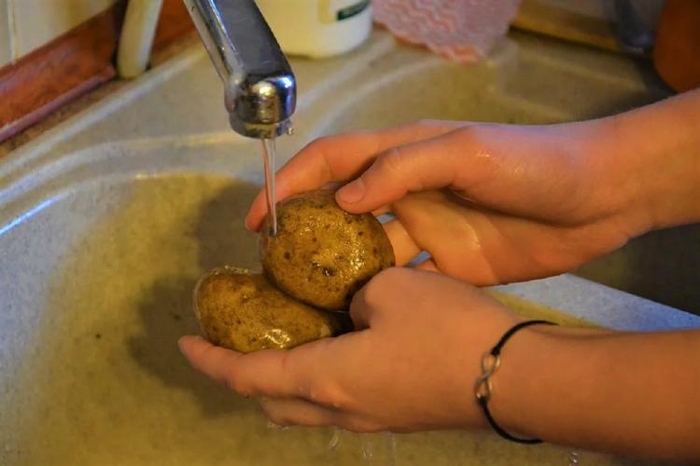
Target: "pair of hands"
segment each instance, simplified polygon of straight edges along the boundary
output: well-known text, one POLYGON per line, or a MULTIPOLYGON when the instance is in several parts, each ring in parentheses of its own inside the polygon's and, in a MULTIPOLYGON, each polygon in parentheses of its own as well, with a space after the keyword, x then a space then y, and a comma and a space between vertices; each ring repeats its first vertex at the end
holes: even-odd
MULTIPOLYGON (((600 162, 603 154, 615 144, 600 121, 540 127, 532 127, 429 121, 381 131, 333 136, 311 143, 284 166, 277 175, 278 199, 333 183, 347 183, 336 193, 340 206, 350 212, 391 213, 396 217, 385 225, 400 267, 425 250, 431 257, 412 269, 396 268, 379 274, 355 296, 349 312, 358 331, 337 338, 321 340, 287 351, 268 350, 246 355, 215 347, 198 337, 183 337, 179 347, 195 368, 242 395, 259 397, 266 414, 281 425, 334 425, 356 431, 411 431, 428 429, 484 426, 484 421, 472 396, 481 357, 518 318, 475 287, 543 277, 567 271, 598 255, 616 249, 645 228, 649 220, 635 208, 636 186, 625 184, 619 173, 600 162)), ((245 222, 253 231, 259 229, 265 214, 264 196, 258 195, 245 222)))

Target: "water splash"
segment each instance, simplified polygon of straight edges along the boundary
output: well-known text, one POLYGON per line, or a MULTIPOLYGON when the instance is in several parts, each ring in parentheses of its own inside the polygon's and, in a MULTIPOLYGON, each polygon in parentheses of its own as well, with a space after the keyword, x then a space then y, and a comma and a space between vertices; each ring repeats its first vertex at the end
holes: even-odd
POLYGON ((333 428, 332 436, 328 444, 327 449, 329 453, 337 452, 341 444, 340 433, 341 435, 342 430, 338 428, 333 428))
POLYGON ((390 432, 371 434, 353 434, 334 427, 331 438, 327 446, 327 452, 334 456, 340 455, 347 446, 348 442, 343 441, 343 436, 353 436, 353 440, 359 439, 360 456, 364 464, 372 466, 395 466, 396 462, 396 443, 394 434, 390 432))
POLYGON ((362 453, 362 457, 365 463, 372 466, 395 466, 396 460, 396 444, 394 434, 390 432, 375 434, 362 434, 361 443, 362 453))
POLYGON ((276 431, 285 431, 289 429, 289 426, 281 426, 277 424, 276 424, 270 420, 267 420, 267 422, 266 426, 269 430, 276 431))

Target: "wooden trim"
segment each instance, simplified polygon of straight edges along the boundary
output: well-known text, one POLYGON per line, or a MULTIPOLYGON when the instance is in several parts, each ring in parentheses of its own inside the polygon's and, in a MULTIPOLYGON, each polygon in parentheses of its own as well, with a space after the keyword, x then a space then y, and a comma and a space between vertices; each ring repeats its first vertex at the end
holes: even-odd
MULTIPOLYGON (((114 60, 127 0, 118 0, 113 6, 82 24, 10 65, 0 68, 0 143, 12 137, 41 120, 59 108, 116 77, 114 60)), ((154 50, 163 49, 192 29, 191 21, 181 0, 164 0, 154 43, 154 50)))
POLYGON ((124 2, 117 4, 60 37, 25 56, 15 63, 0 70, 0 94, 2 98, 0 109, 0 140, 7 139, 40 120, 61 105, 90 90, 113 77, 116 74, 111 62, 115 51, 124 10, 124 2))
POLYGON ((153 50, 157 52, 162 50, 190 32, 194 30, 194 26, 182 0, 164 0, 157 28, 154 39, 153 50))

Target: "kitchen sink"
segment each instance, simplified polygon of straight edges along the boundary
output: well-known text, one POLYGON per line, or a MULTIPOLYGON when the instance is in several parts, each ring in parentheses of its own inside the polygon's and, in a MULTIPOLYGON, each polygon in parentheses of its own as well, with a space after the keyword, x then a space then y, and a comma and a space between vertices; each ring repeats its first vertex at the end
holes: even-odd
MULTIPOLYGON (((179 336, 198 332, 191 307, 193 285, 203 272, 222 263, 257 269, 257 237, 243 228, 243 217, 262 180, 259 144, 223 130, 221 93, 209 90, 219 83, 199 44, 95 108, 68 121, 0 163, 0 465, 184 464, 191 465, 454 465, 567 464, 570 450, 553 445, 523 446, 506 442, 489 432, 453 431, 395 435, 381 434, 361 435, 329 429, 271 428, 254 401, 239 397, 195 373, 176 350, 179 336)), ((664 90, 651 88, 643 71, 628 60, 583 49, 572 59, 566 45, 515 35, 500 45, 489 61, 473 67, 457 67, 416 48, 397 46, 386 34, 376 33, 367 47, 345 57, 324 62, 293 61, 302 88, 296 135, 278 142, 284 159, 313 137, 335 131, 383 126, 420 118, 454 118, 525 123, 545 123, 606 114, 660 98, 664 90), (588 64, 603 61, 609 73, 597 77, 588 64), (570 92, 550 90, 566 76, 570 92), (596 104, 587 93, 602 92, 596 104), (573 105, 580 92, 581 107, 573 105)), ((567 274, 555 278, 495 288, 489 291, 522 315, 558 320, 569 325, 603 325, 621 329, 645 330, 699 326, 699 317, 567 274)), ((650 236, 580 271, 580 275, 639 294, 629 281, 612 282, 631 273, 651 275, 648 264, 629 257, 662 257, 666 243, 650 236)), ((645 463, 580 450, 580 464, 613 465, 645 463)), ((683 242, 692 229, 671 231, 679 236, 670 242, 683 242)))

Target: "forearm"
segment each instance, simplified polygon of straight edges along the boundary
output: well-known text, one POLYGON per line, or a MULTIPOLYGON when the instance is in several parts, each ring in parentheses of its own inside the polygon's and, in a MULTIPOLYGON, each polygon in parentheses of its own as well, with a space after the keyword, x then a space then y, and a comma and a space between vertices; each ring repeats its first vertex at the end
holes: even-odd
POLYGON ((639 230, 644 231, 700 221, 700 89, 670 98, 655 104, 599 121, 602 128, 598 149, 593 158, 598 164, 598 178, 607 178, 612 186, 627 193, 629 207, 634 213, 634 218, 640 222, 639 230))
POLYGON ((504 350, 501 369, 494 377, 494 394, 492 400, 494 416, 513 431, 539 437, 552 442, 629 455, 673 459, 700 460, 698 437, 700 430, 700 348, 700 330, 659 333, 623 333, 603 331, 591 336, 590 331, 578 336, 576 330, 558 328, 540 329, 517 334, 504 350))

